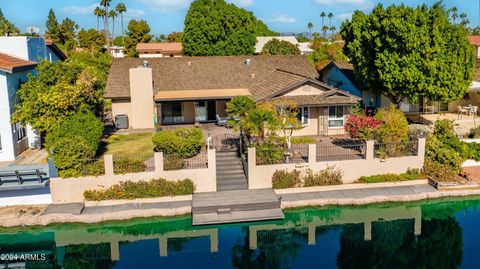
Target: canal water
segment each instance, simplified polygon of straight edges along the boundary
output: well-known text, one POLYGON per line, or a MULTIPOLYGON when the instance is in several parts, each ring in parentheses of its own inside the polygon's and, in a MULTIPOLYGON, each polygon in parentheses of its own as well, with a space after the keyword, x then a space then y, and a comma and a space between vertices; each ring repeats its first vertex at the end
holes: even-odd
POLYGON ((314 268, 480 268, 480 198, 464 199, 448 199, 424 202, 351 207, 306 208, 285 211, 285 220, 231 225, 192 227, 190 216, 184 217, 145 219, 89 225, 81 224, 55 225, 40 228, 0 229, 0 268, 159 268, 314 268))

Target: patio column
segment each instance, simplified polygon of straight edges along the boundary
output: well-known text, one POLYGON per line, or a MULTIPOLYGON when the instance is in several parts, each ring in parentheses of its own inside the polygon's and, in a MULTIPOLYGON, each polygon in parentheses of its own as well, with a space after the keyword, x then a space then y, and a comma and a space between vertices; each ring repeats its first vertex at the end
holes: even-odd
POLYGON ((163 156, 163 152, 155 152, 154 155, 154 166, 155 172, 160 173, 158 172, 163 172, 164 170, 163 156))
POLYGON ((104 155, 104 162, 105 176, 114 176, 114 172, 113 157, 112 155, 104 155))
POLYGON ((254 172, 256 164, 256 149, 253 147, 249 147, 247 150, 248 178, 248 187, 249 189, 253 189, 254 185, 251 181, 255 178, 254 172))
POLYGON ((423 161, 425 154, 426 138, 420 138, 418 139, 418 143, 417 156, 420 157, 423 161))
POLYGON ((308 147, 308 163, 310 164, 314 164, 316 161, 316 144, 309 144, 308 147))
POLYGON ((365 155, 366 160, 373 160, 374 158, 374 141, 372 140, 368 140, 370 141, 366 141, 366 157, 365 155))

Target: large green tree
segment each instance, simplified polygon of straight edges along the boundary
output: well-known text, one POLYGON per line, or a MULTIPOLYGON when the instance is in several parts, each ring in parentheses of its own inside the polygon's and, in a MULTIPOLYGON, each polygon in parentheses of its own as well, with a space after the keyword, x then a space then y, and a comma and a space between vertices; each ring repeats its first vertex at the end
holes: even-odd
POLYGON ((79 27, 72 19, 66 18, 61 22, 63 23, 58 23, 55 13, 51 8, 49 14, 47 18, 46 25, 46 32, 47 36, 55 42, 61 48, 68 54, 71 51, 76 47, 76 32, 79 27))
POLYGON ((49 38, 50 38, 55 41, 58 41, 59 29, 59 24, 54 11, 52 10, 54 9, 50 9, 49 12, 46 23, 46 31, 45 31, 49 38))
POLYGON ((300 54, 300 49, 295 45, 287 41, 281 40, 274 38, 266 43, 263 48, 262 50, 262 54, 267 55, 296 55, 300 54))
POLYGON ((3 36, 8 35, 6 36, 12 35, 16 35, 20 33, 20 31, 14 24, 7 20, 0 9, 0 36, 3 36))
POLYGON ((254 53, 255 36, 265 36, 274 34, 264 23, 256 18, 252 12, 239 8, 232 4, 228 4, 223 0, 195 0, 191 5, 185 19, 183 40, 182 38, 184 52, 186 55, 197 56, 230 55, 245 55, 254 53))
POLYGON ((147 22, 144 20, 136 21, 138 20, 130 20, 128 27, 127 37, 125 41, 126 51, 127 55, 131 57, 135 57, 138 55, 136 51, 136 45, 139 43, 147 43, 154 37, 150 33, 150 28, 147 22))
POLYGON ((105 39, 102 33, 94 29, 90 29, 86 30, 85 29, 81 29, 78 33, 78 42, 80 47, 83 48, 88 49, 93 52, 99 51, 102 47, 106 45, 105 39))
POLYGON ((359 11, 354 12, 351 21, 347 21, 342 25, 341 34, 345 41, 344 51, 354 65, 356 75, 368 84, 371 89, 390 98, 394 103, 398 104, 405 99, 415 102, 423 97, 436 101, 449 101, 462 98, 466 92, 473 78, 474 66, 473 50, 466 39, 467 31, 463 25, 452 23, 449 19, 447 12, 440 2, 430 7, 424 5, 414 8, 403 5, 393 5, 385 8, 379 3, 369 15, 359 11))

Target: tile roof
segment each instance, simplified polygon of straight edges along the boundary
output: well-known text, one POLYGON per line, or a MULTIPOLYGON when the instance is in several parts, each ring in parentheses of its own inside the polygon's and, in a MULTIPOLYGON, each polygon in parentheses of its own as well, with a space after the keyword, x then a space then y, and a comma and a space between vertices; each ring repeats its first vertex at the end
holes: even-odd
POLYGON ((136 47, 137 52, 158 52, 156 51, 162 52, 177 53, 181 53, 183 49, 182 43, 170 42, 163 42, 159 43, 138 43, 136 47))
POLYGON ((37 64, 38 63, 22 59, 17 57, 2 53, 0 53, 0 71, 3 71, 8 73, 12 73, 14 72, 28 70, 34 68, 37 64))
MULTIPOLYGON (((255 95, 253 86, 259 87, 263 91, 269 91, 261 87, 261 81, 268 76, 274 79, 271 74, 276 74, 275 70, 280 70, 284 73, 291 73, 297 75, 284 75, 287 77, 281 79, 296 81, 296 77, 315 78, 319 75, 305 56, 298 55, 286 56, 219 56, 205 57, 151 58, 147 59, 152 70, 154 85, 154 95, 161 91, 199 90, 220 89, 248 89, 255 95), (245 63, 250 59, 250 64, 245 63)), ((105 92, 105 98, 126 98, 130 97, 129 72, 130 68, 141 66, 144 59, 134 58, 115 58, 112 62, 105 92)), ((281 86, 285 84, 281 81, 275 82, 281 86)))
POLYGON ((471 44, 476 46, 480 46, 480 36, 467 36, 467 38, 471 44))

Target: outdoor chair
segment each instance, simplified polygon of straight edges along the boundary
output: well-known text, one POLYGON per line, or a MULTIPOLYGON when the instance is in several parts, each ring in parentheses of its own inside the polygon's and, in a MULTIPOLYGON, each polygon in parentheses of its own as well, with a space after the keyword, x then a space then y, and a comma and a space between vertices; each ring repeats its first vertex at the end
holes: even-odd
POLYGON ((226 126, 227 122, 227 118, 223 117, 225 118, 220 117, 217 113, 216 115, 216 124, 219 126, 226 126))
POLYGON ((472 106, 470 110, 471 115, 476 116, 478 111, 478 106, 472 106))
POLYGON ((469 111, 461 106, 459 104, 457 107, 457 118, 460 119, 461 119, 463 114, 468 114, 469 111))

